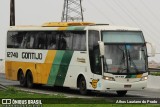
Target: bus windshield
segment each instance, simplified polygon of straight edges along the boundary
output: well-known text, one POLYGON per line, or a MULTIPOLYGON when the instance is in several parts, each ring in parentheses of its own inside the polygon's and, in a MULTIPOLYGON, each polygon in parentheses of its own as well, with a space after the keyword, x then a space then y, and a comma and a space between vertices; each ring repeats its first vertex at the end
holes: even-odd
POLYGON ((107 72, 115 74, 135 74, 142 73, 146 72, 147 60, 147 52, 143 37, 141 32, 118 32, 112 32, 106 33, 108 32, 103 32, 102 35, 103 40, 105 44, 105 48, 104 63, 105 64, 104 68, 104 72, 107 72), (112 35, 109 35, 110 34, 112 35))
POLYGON ((102 31, 102 34, 103 42, 108 43, 144 43, 145 42, 143 36, 142 32, 140 31, 136 32, 138 31, 116 31, 112 32, 108 31, 102 31))

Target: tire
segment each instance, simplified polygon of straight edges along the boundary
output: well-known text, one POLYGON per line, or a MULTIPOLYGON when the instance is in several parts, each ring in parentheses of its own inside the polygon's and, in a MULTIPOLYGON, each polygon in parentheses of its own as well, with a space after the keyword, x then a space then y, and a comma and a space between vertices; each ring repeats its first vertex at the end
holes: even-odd
POLYGON ((28 72, 27 75, 27 87, 29 88, 33 88, 33 77, 31 72, 28 72))
POLYGON ((34 84, 34 88, 41 88, 42 86, 42 84, 34 84))
POLYGON ((26 79, 22 71, 21 70, 18 76, 19 82, 20 82, 20 86, 25 87, 26 85, 26 79))
POLYGON ((86 81, 84 77, 82 76, 79 81, 79 88, 80 94, 85 95, 87 94, 86 81))
POLYGON ((124 97, 126 95, 127 91, 117 91, 118 96, 120 97, 124 97))

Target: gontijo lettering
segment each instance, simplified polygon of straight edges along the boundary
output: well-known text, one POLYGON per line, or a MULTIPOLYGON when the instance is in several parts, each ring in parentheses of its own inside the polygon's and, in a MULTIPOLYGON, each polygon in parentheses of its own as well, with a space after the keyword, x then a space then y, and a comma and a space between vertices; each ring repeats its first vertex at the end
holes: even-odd
POLYGON ((28 52, 22 52, 22 59, 37 59, 42 60, 42 53, 38 53, 28 52))

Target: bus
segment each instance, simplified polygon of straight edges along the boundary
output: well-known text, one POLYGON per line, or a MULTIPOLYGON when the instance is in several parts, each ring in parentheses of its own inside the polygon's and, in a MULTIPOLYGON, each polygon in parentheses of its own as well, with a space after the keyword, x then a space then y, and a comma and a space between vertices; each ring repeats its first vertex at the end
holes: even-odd
POLYGON ((147 85, 148 73, 148 57, 145 39, 141 30, 137 28, 126 27, 118 26, 113 26, 106 24, 97 24, 86 22, 58 22, 50 22, 44 24, 41 26, 11 26, 7 33, 7 42, 6 49, 5 68, 6 78, 10 80, 20 81, 20 86, 31 88, 37 84, 52 86, 58 86, 75 88, 79 89, 81 94, 85 94, 89 91, 93 90, 100 91, 108 91, 112 90, 116 91, 119 96, 124 96, 130 90, 141 90, 145 89, 147 85))

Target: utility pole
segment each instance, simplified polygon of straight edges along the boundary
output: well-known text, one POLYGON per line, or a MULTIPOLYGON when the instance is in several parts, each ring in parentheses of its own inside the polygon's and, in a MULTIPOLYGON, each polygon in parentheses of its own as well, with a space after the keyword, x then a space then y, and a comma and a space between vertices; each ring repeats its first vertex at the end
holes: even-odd
POLYGON ((64 0, 64 4, 62 14, 61 22, 73 22, 74 21, 83 22, 84 18, 83 20, 83 15, 82 2, 81 4, 82 0, 64 0))
POLYGON ((15 1, 14 0, 10 0, 10 26, 15 26, 15 1))

